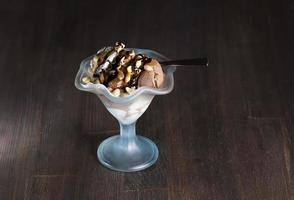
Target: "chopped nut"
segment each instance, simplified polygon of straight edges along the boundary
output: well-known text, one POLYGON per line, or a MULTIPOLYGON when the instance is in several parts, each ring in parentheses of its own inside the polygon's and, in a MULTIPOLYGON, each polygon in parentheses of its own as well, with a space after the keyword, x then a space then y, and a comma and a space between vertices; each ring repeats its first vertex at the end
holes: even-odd
POLYGON ((135 87, 131 87, 130 89, 130 87, 126 87, 125 89, 129 95, 130 94, 135 90, 135 87))
POLYGON ((131 79, 132 73, 127 73, 126 77, 125 78, 125 82, 128 83, 131 79))
POLYGON ((122 46, 117 46, 119 47, 115 47, 116 52, 120 52, 123 48, 122 46))
POLYGON ((98 55, 94 56, 92 60, 90 62, 90 66, 93 70, 97 67, 98 63, 98 56, 96 56, 98 55))
POLYGON ((135 56, 135 51, 133 50, 128 54, 132 57, 130 58, 134 58, 135 56))
POLYGON ((123 80, 125 76, 123 72, 120 70, 118 70, 118 74, 117 77, 119 80, 123 80))
POLYGON ((82 82, 86 84, 90 83, 91 80, 90 77, 86 76, 82 78, 82 82))
POLYGON ((122 46, 124 49, 125 45, 125 44, 121 42, 117 42, 116 41, 115 46, 122 46))
POLYGON ((120 96, 120 89, 116 89, 112 91, 112 94, 117 97, 120 96))
POLYGON ((140 60, 137 60, 135 64, 136 69, 137 68, 141 67, 142 63, 142 62, 141 58, 140 60))
POLYGON ((125 45, 121 42, 117 42, 116 41, 115 46, 114 48, 117 53, 124 49, 125 45))
POLYGON ((132 66, 128 66, 127 68, 127 72, 130 73, 132 72, 132 66))
POLYGON ((103 83, 105 79, 104 78, 104 74, 102 73, 100 73, 99 76, 100 83, 103 83))
POLYGON ((145 64, 144 66, 144 70, 149 71, 153 71, 153 67, 149 65, 145 64))
POLYGON ((94 65, 95 64, 98 62, 99 58, 99 56, 97 55, 95 55, 92 60, 94 65))
POLYGON ((111 93, 113 90, 113 88, 109 87, 107 88, 111 93))
POLYGON ((136 55, 135 59, 139 60, 143 58, 142 54, 137 54, 139 55, 136 55))

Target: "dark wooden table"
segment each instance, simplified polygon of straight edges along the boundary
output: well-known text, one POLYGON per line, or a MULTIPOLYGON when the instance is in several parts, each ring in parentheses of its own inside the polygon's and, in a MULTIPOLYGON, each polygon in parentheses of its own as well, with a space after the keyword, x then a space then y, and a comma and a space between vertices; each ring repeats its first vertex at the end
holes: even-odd
POLYGON ((294 199, 293 171, 294 135, 294 2, 290 0, 245 0, 147 1, 124 0, 119 2, 107 1, 72 1, 64 2, 57 0, 38 1, 34 0, 19 1, 13 0, 1 0, 0 19, 0 200, 44 200, 116 199, 121 200, 143 199, 204 200, 275 200, 294 199), (156 97, 147 111, 138 121, 138 132, 156 142, 160 151, 159 159, 155 166, 142 172, 130 173, 120 173, 108 170, 99 164, 96 157, 96 147, 103 139, 117 133, 118 127, 117 121, 110 115, 96 96, 78 91, 74 86, 73 81, 81 60, 105 45, 113 44, 117 40, 124 41, 128 46, 154 49, 172 58, 207 56, 211 59, 209 68, 189 67, 178 68, 175 77, 175 89, 170 95, 156 97))

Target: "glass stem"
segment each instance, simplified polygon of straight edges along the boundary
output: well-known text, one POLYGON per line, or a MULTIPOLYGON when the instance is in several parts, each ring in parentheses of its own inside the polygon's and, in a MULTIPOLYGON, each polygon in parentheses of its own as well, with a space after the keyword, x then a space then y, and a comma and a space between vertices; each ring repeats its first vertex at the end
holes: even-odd
POLYGON ((135 137, 136 135, 136 122, 135 122, 131 124, 122 124, 120 121, 120 136, 126 138, 135 137))

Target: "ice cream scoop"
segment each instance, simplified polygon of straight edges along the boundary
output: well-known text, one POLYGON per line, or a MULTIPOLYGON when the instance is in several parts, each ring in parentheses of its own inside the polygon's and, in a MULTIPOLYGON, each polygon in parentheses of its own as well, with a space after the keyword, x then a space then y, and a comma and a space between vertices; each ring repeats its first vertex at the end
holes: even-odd
POLYGON ((96 55, 91 59, 90 64, 88 71, 89 75, 83 78, 83 84, 101 84, 105 85, 110 92, 115 96, 125 97, 125 96, 129 95, 139 87, 145 86, 157 88, 161 86, 164 78, 164 74, 160 64, 156 59, 147 56, 139 53, 136 54, 135 49, 125 49, 125 45, 121 42, 117 42, 113 47, 106 47, 98 51, 96 55))
POLYGON ((150 59, 152 60, 144 65, 144 70, 140 75, 138 82, 138 86, 140 87, 144 86, 153 87, 157 88, 161 86, 164 80, 164 74, 161 66, 157 60, 153 59, 150 59))

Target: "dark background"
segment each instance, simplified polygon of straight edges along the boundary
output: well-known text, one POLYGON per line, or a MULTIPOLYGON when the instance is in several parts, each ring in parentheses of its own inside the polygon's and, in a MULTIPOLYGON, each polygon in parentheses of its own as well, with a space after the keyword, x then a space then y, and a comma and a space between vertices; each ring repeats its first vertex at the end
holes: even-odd
POLYGON ((269 200, 294 199, 293 176, 294 126, 294 60, 294 2, 290 0, 245 0, 135 1, 68 1, 50 0, 42 1, 28 0, 22 1, 0 0, 0 17, 0 200, 37 199, 59 200, 102 199, 131 199, 216 200, 269 200), (178 68, 175 74, 175 89, 170 95, 156 97, 138 123, 138 132, 156 142, 160 151, 160 157, 156 165, 142 172, 130 173, 120 173, 108 170, 99 164, 95 155, 97 146, 103 139, 117 133, 118 125, 95 95, 78 91, 73 83, 80 61, 103 46, 112 44, 119 39, 129 46, 153 49, 171 58, 182 58, 208 56, 210 60, 210 68, 188 67, 178 68))

